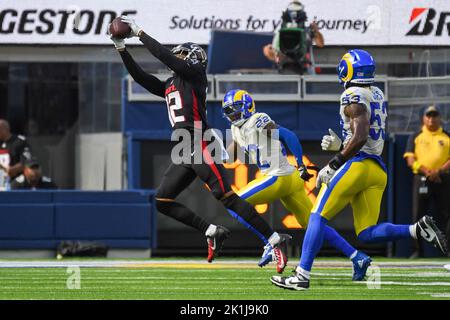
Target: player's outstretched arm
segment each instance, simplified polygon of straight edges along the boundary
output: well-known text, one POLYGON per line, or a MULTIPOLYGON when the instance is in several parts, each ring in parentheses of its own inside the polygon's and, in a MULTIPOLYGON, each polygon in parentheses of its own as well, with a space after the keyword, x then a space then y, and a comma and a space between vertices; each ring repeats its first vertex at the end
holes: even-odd
POLYGON ((186 78, 186 79, 195 77, 198 74, 197 69, 193 68, 187 61, 180 59, 173 55, 171 51, 162 45, 155 39, 150 36, 144 32, 142 28, 137 25, 134 20, 125 16, 121 16, 121 21, 129 25, 131 30, 129 37, 139 37, 140 40, 149 51, 153 55, 162 62, 169 68, 176 73, 182 77, 186 78))
POLYGON ((139 39, 152 54, 169 68, 177 74, 184 78, 188 79, 197 76, 198 72, 186 61, 178 58, 168 49, 161 44, 156 40, 147 34, 142 30, 139 35, 139 39))
POLYGON ((160 80, 156 77, 152 75, 145 72, 135 61, 127 50, 124 47, 122 50, 118 50, 127 70, 136 82, 153 94, 165 98, 165 83, 160 80))
MULTIPOLYGON (((147 73, 136 63, 127 50, 125 43, 125 39, 116 37, 114 37, 110 32, 111 23, 108 27, 108 34, 116 49, 119 53, 128 71, 135 81, 150 92, 156 95, 161 97, 165 97, 165 83, 161 81, 157 78, 147 73)), ((140 32, 140 28, 133 21, 133 25, 130 25, 131 31, 128 37, 136 36, 140 32)), ((122 16, 121 19, 129 19, 125 16, 122 16)))

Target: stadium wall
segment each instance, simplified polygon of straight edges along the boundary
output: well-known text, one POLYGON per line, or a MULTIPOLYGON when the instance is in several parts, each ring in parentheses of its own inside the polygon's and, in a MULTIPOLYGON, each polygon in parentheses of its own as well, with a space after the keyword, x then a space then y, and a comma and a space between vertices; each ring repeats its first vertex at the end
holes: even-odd
POLYGON ((104 244, 113 250, 139 249, 147 252, 156 247, 156 211, 153 200, 154 191, 135 191, 102 192, 66 191, 38 191, 32 192, 22 191, 0 192, 0 250, 54 250, 61 241, 93 241, 104 244))

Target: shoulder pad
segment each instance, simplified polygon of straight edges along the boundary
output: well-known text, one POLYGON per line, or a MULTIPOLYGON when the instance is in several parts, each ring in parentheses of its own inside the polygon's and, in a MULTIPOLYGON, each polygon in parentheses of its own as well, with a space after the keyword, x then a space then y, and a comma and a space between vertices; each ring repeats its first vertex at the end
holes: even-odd
POLYGON ((271 118, 265 113, 255 113, 251 118, 252 123, 251 124, 255 126, 258 130, 261 130, 265 128, 268 123, 273 122, 271 118))
POLYGON ((384 99, 384 93, 380 88, 376 86, 372 86, 372 89, 382 96, 384 99))

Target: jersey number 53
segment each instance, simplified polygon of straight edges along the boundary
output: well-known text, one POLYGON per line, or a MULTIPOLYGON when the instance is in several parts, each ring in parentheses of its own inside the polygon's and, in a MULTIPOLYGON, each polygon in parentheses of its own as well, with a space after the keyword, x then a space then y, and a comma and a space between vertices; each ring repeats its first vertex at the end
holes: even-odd
POLYGON ((377 140, 381 137, 385 141, 385 122, 387 114, 386 109, 387 107, 386 102, 371 102, 370 105, 371 110, 370 125, 369 135, 373 140, 377 140))

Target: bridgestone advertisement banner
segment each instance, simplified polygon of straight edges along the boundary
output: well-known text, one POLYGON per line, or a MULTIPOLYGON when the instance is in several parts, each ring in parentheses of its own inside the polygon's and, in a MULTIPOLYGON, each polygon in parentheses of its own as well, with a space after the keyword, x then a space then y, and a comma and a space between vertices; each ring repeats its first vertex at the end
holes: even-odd
MULTIPOLYGON (((173 44, 189 41, 205 44, 209 43, 211 30, 216 29, 253 32, 273 32, 280 24, 282 12, 291 1, 277 0, 129 0, 0 0, 0 44, 86 44, 99 45, 110 44, 107 34, 107 27, 111 20, 123 14, 131 16, 149 34, 164 44, 173 44)), ((379 45, 450 45, 450 0, 302 0, 309 22, 315 21, 323 34, 327 45, 350 45, 354 46, 379 45)), ((130 43, 139 43, 135 38, 130 43)))

